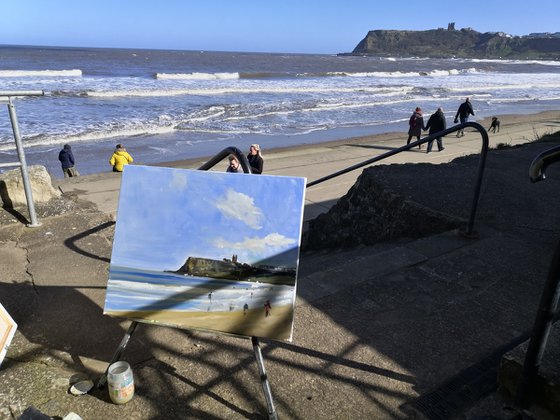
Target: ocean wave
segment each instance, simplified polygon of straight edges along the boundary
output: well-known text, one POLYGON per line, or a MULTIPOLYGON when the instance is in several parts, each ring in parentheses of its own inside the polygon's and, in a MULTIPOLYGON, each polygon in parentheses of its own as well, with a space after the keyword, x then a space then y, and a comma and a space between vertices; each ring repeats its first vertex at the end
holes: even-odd
POLYGON ((469 61, 480 63, 494 63, 505 64, 524 65, 528 65, 533 64, 547 66, 553 66, 557 67, 560 66, 560 61, 546 60, 519 60, 497 59, 470 59, 469 61))
MULTIPOLYGON (((126 127, 119 129, 104 129, 96 131, 85 131, 80 133, 70 134, 40 135, 23 138, 25 147, 32 147, 58 145, 69 143, 70 144, 89 141, 106 140, 113 138, 128 137, 133 137, 145 135, 152 135, 165 134, 176 131, 175 126, 168 126, 146 125, 148 124, 137 127, 126 127)), ((0 144, 0 151, 8 151, 15 150, 15 143, 12 141, 0 144)))
POLYGON ((246 79, 279 79, 337 77, 373 77, 384 78, 391 77, 395 78, 404 77, 433 76, 451 76, 469 72, 478 72, 478 70, 474 69, 461 70, 457 69, 424 71, 403 72, 399 71, 389 72, 358 72, 336 71, 295 73, 283 72, 251 72, 229 73, 179 73, 175 74, 157 73, 154 77, 159 80, 223 80, 246 79))
POLYGON ((515 90, 530 90, 528 91, 539 89, 547 90, 560 88, 560 83, 540 83, 533 82, 529 83, 519 84, 495 85, 471 86, 449 87, 448 90, 452 92, 479 92, 492 91, 515 90))
MULTIPOLYGON (((358 77, 358 78, 365 77, 388 78, 406 78, 424 76, 431 76, 435 77, 444 76, 452 76, 468 72, 466 70, 451 69, 449 70, 440 70, 437 69, 425 72, 423 71, 403 72, 399 71, 389 72, 331 72, 326 74, 330 76, 335 76, 358 77)), ((468 70, 472 73, 472 68, 468 70)))
MULTIPOLYGON (((179 88, 159 89, 127 89, 119 90, 87 91, 73 92, 78 96, 103 97, 167 97, 183 95, 196 95, 209 96, 233 94, 275 94, 298 93, 341 93, 364 92, 375 93, 402 92, 407 87, 397 86, 372 86, 368 87, 362 86, 358 86, 348 87, 343 85, 335 86, 320 86, 314 85, 289 87, 285 85, 262 85, 264 86, 246 87, 224 86, 217 86, 205 88, 187 88, 183 89, 179 88)), ((57 91, 57 94, 72 95, 69 91, 57 91)))
POLYGON ((232 73, 207 73, 195 72, 193 73, 181 73, 175 74, 161 73, 157 73, 155 76, 156 79, 161 80, 217 80, 236 79, 240 79, 240 74, 236 72, 232 73))
POLYGON ((78 69, 72 70, 0 70, 0 77, 4 77, 7 78, 11 77, 15 78, 20 77, 82 77, 82 71, 78 69))

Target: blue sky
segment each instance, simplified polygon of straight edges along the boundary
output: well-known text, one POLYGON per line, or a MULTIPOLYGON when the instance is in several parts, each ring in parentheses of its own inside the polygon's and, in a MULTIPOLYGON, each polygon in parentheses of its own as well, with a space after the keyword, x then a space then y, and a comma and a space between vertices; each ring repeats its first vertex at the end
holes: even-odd
POLYGON ((432 2, 353 0, 284 0, 280 1, 234 0, 165 0, 157 2, 144 0, 98 0, 94 1, 46 0, 4 0, 0 9, 0 44, 100 47, 231 51, 314 53, 335 53, 351 51, 369 30, 378 29, 424 30, 447 26, 448 22, 455 22, 458 29, 469 27, 481 32, 500 31, 515 35, 523 35, 534 32, 559 32, 560 1, 556 0, 515 1, 487 0, 470 0, 466 2, 432 2))
MULTIPOLYGON (((240 263, 253 263, 268 258, 288 258, 290 267, 296 266, 301 227, 305 186, 305 179, 301 178, 224 173, 139 166, 126 166, 120 191, 116 230, 111 261, 115 265, 135 268, 159 270, 176 270, 182 266, 188 256, 194 256, 216 259, 231 258, 232 254, 237 254, 240 263)), ((287 260, 275 263, 288 264, 287 260)))

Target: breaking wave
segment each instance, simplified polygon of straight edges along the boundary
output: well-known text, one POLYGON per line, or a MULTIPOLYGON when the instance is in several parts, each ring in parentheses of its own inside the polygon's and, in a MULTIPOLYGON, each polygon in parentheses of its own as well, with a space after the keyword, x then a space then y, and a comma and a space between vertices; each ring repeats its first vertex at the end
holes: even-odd
POLYGON ((4 77, 8 78, 11 77, 15 78, 22 77, 82 77, 82 71, 78 69, 72 70, 0 70, 0 77, 4 77))

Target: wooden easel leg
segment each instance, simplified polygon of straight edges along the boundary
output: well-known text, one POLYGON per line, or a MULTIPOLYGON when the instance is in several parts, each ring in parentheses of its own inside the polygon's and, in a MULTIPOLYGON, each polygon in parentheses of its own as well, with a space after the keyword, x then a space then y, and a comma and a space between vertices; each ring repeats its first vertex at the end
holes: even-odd
POLYGON ((252 337, 251 339, 258 367, 262 385, 267 405, 268 411, 268 416, 270 420, 278 420, 276 409, 275 409, 270 386, 264 365, 264 362, 259 344, 258 338, 252 337))
POLYGON ((109 366, 119 360, 122 354, 137 326, 139 322, 132 321, 128 329, 115 352, 104 373, 99 380, 97 386, 98 389, 102 389, 105 385, 107 380, 107 377, 109 366))

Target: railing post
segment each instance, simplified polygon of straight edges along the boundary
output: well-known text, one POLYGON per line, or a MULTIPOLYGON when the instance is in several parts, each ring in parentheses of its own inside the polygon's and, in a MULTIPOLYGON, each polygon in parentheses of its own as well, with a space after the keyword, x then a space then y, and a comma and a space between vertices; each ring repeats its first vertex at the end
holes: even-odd
POLYGON ((37 220, 31 186, 29 178, 25 155, 21 138, 19 128, 15 107, 10 96, 7 104, 17 151, 19 160, 26 199, 31 223, 26 225, 29 227, 37 227, 41 225, 37 220))
POLYGON ((478 123, 468 122, 461 125, 465 127, 468 126, 475 128, 480 132, 482 139, 482 145, 477 175, 470 213, 466 231, 464 233, 465 236, 471 238, 476 238, 477 235, 474 231, 474 222, 477 210, 480 194, 488 148, 489 146, 489 139, 487 131, 478 123))

